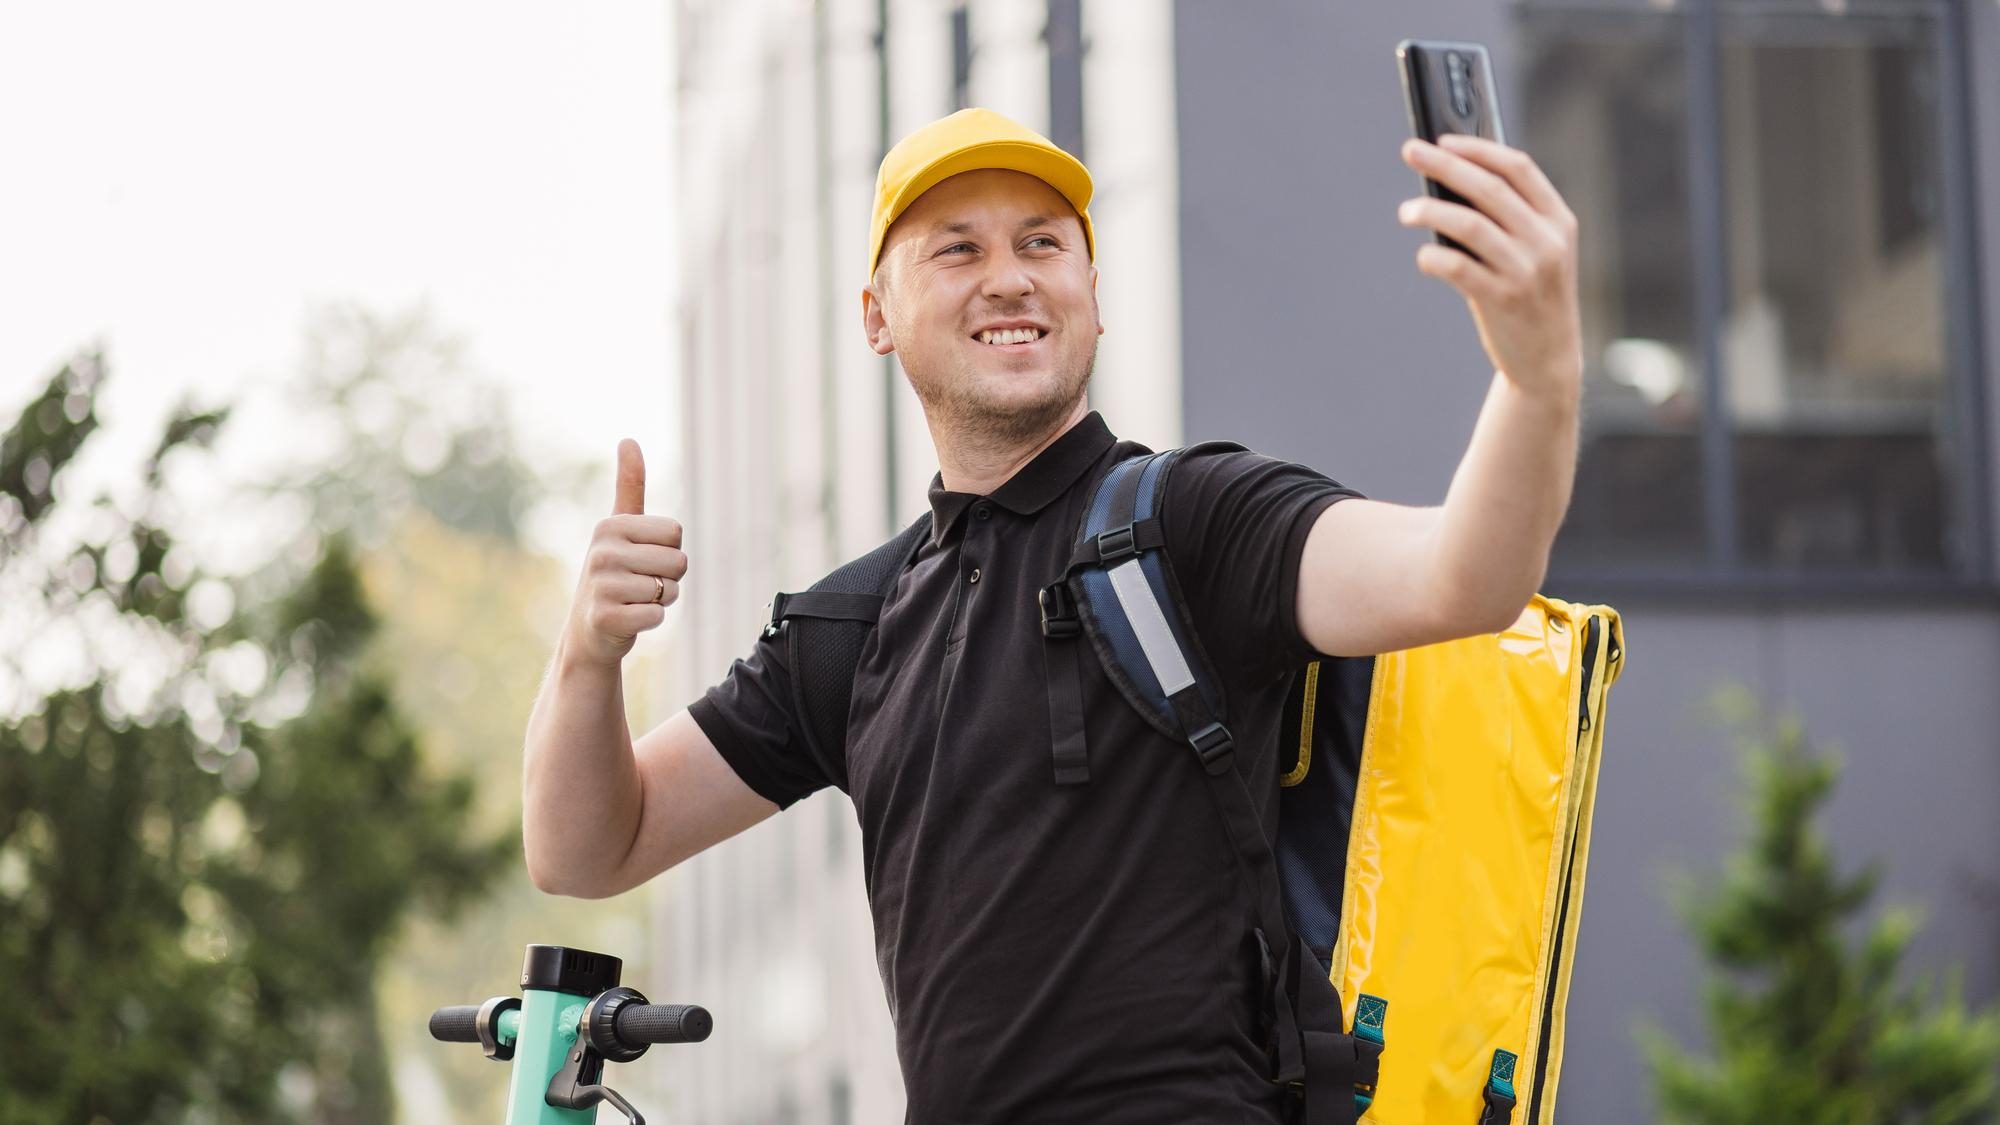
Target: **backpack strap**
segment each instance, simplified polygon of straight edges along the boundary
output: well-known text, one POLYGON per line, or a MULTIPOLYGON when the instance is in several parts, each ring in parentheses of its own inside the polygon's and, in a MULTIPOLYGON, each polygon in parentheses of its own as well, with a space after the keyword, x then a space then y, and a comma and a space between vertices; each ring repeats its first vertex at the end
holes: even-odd
MULTIPOLYGON (((1113 465, 1098 484, 1082 516, 1076 546, 1060 578, 1039 592, 1045 646, 1055 781, 1060 785, 1083 784, 1089 777, 1076 638, 1088 636, 1110 678, 1147 721, 1169 737, 1181 738, 1182 723, 1176 712, 1175 694, 1187 694, 1186 706, 1219 714, 1220 699, 1203 694, 1218 680, 1210 673, 1199 684, 1187 662, 1181 629, 1160 610, 1158 597, 1140 590, 1159 582, 1159 597, 1170 597, 1171 574, 1164 568, 1163 533, 1153 509, 1178 450, 1134 457, 1113 465), (1118 600, 1118 610, 1108 615, 1093 610, 1095 603, 1108 599, 1118 600)), ((1205 756, 1226 765, 1231 748, 1227 733, 1211 715, 1188 728, 1204 732, 1205 756)))
POLYGON ((1043 633, 1055 784, 1068 786, 1086 783, 1089 779, 1088 759, 1078 651, 1082 629, 1075 602, 1066 583, 1060 580, 1040 590, 1038 596, 1043 633))
POLYGON ((873 632, 885 600, 929 533, 933 518, 927 513, 891 540, 831 572, 803 592, 775 594, 765 637, 782 639, 786 645, 795 713, 811 754, 844 777, 846 731, 855 671, 868 636, 873 632))
MULTIPOLYGON (((1225 697, 1168 563, 1160 514, 1170 475, 1182 451, 1170 450, 1119 462, 1102 480, 1088 503, 1064 577, 1041 592, 1044 634, 1049 643, 1051 722, 1060 724, 1071 709, 1063 698, 1074 682, 1053 657, 1060 639, 1080 633, 1089 637, 1108 676, 1137 712, 1164 735, 1189 744, 1210 782, 1210 791, 1255 900, 1251 933, 1260 954, 1266 1022, 1271 1028, 1272 1081, 1303 1097, 1304 1125, 1355 1125, 1376 1082, 1382 1047, 1379 1022, 1345 1034, 1342 1004, 1323 965, 1288 926, 1276 860, 1254 798, 1234 762, 1233 739, 1224 721, 1225 697)), ((1057 780, 1065 777, 1064 732, 1057 730, 1057 780)), ((1081 703, 1074 705, 1076 740, 1081 741, 1081 703)))
POLYGON ((1140 714, 1162 734, 1193 744, 1206 769, 1217 774, 1231 767, 1233 744, 1221 719, 1225 704, 1220 682, 1200 645, 1166 557, 1159 505, 1180 449, 1134 457, 1111 467, 1086 507, 1062 583, 1076 604, 1083 634, 1089 637, 1109 677, 1140 714))

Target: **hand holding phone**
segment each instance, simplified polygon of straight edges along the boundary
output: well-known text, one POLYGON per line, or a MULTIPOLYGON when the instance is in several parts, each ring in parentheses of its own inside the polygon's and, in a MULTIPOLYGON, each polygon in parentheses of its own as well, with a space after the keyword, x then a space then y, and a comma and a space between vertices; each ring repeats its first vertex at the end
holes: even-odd
MULTIPOLYGON (((1405 39, 1397 44, 1396 52, 1412 134, 1434 145, 1446 132, 1481 136, 1505 144, 1505 139, 1489 55, 1485 47, 1476 43, 1405 39)), ((1430 178, 1422 179, 1426 190, 1433 197, 1472 207, 1462 195, 1430 178)), ((1477 254, 1447 235, 1436 233, 1436 242, 1479 258, 1477 254)))
POLYGON ((1405 41, 1397 49, 1413 131, 1422 143, 1405 142, 1403 160, 1422 176, 1427 195, 1404 201, 1397 213, 1403 225, 1432 229, 1437 245, 1422 245, 1416 255, 1418 271, 1448 283, 1467 299, 1482 343, 1495 368, 1518 387, 1544 400, 1573 405, 1580 391, 1582 360, 1577 275, 1578 219, 1531 156, 1505 144, 1487 53, 1478 44, 1405 41))

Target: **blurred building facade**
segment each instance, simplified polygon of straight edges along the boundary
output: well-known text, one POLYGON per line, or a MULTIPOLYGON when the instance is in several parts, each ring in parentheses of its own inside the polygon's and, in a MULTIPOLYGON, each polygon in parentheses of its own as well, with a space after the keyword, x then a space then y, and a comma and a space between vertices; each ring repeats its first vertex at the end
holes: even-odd
MULTIPOLYGON (((838 0, 755 3, 678 0, 679 307, 690 584, 672 629, 686 656, 680 700, 692 699, 752 644, 772 591, 799 588, 922 513, 935 459, 913 394, 858 330, 874 167, 889 142, 954 107, 986 104, 1042 130, 1092 166, 1105 325, 1092 399, 1119 433, 1156 445, 1225 437, 1314 466, 1383 500, 1441 501, 1491 377, 1463 301, 1413 268, 1417 240, 1393 215, 1418 184, 1396 155, 1407 128, 1391 52, 1402 37, 1484 41, 1493 48, 1510 140, 1532 152, 1581 218, 1587 381, 1585 444, 1575 499, 1545 590, 1573 600, 1610 600, 1626 613, 1633 660, 1614 700, 1564 1076, 1564 1120, 1643 1120, 1651 1106, 1632 1030, 1641 1019, 1697 1039, 1697 964, 1664 893, 1668 869, 1707 870, 1735 837, 1737 775, 1726 734, 1701 716, 1717 687, 1743 683, 1845 750, 1847 772, 1831 823, 1841 856, 1886 860, 1886 896, 1927 910, 1920 960, 1962 966, 1975 1000, 2000 993, 2000 510, 2000 191, 2000 73, 1971 63, 2000 56, 2000 6, 1986 0, 1569 0, 1515 4, 1280 1, 1255 8, 1168 0, 838 0)), ((872 948, 852 806, 824 792, 667 875, 656 890, 665 987, 717 1010, 717 1037, 668 1061, 674 1121, 872 1124, 901 1117, 900 1083, 872 948)))

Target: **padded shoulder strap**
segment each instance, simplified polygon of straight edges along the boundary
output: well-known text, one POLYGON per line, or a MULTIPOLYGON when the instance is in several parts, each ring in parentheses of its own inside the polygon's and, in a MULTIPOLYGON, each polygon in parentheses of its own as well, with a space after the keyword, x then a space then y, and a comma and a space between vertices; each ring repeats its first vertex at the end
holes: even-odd
POLYGON ((767 637, 782 637, 787 647, 796 713, 811 752, 844 776, 845 737, 855 671, 865 644, 896 581, 920 547, 932 524, 928 513, 892 539, 829 573, 802 593, 779 593, 772 600, 772 617, 765 631, 767 637))
MULTIPOLYGON (((1377 1078, 1381 1037, 1344 1032, 1342 1005, 1323 966, 1289 929, 1273 851, 1254 798, 1235 764, 1222 687, 1199 642, 1193 620, 1168 563, 1161 520, 1170 474, 1184 450, 1170 450, 1120 462, 1103 478, 1086 510, 1065 578, 1077 613, 1109 676, 1134 708, 1162 733, 1191 745, 1210 781, 1209 788, 1250 892, 1250 931, 1261 954, 1265 1016, 1270 1032, 1272 1081, 1300 1095, 1303 1125, 1354 1125, 1377 1078)), ((1044 633, 1053 640, 1050 620, 1051 592, 1043 591, 1044 633)), ((1062 743, 1058 732, 1058 777, 1062 775, 1062 743)), ((1052 715, 1058 699, 1052 682, 1052 715)))
POLYGON ((1066 577, 1083 625, 1109 677, 1138 712, 1163 735, 1192 743, 1211 772, 1227 767, 1229 734, 1223 724, 1226 696, 1204 653, 1166 554, 1161 516, 1171 472, 1183 451, 1169 450, 1130 459, 1114 466, 1101 481, 1084 513, 1066 577))

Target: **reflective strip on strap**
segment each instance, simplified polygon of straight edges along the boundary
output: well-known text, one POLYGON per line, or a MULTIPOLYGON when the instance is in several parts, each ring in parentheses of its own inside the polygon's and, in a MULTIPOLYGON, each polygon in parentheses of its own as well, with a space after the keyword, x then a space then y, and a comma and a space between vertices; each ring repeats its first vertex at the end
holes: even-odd
POLYGON ((1163 692, 1170 696, 1193 684, 1194 680, 1184 655, 1169 626, 1157 598, 1137 559, 1131 559, 1109 570, 1109 575, 1117 597, 1163 692))

